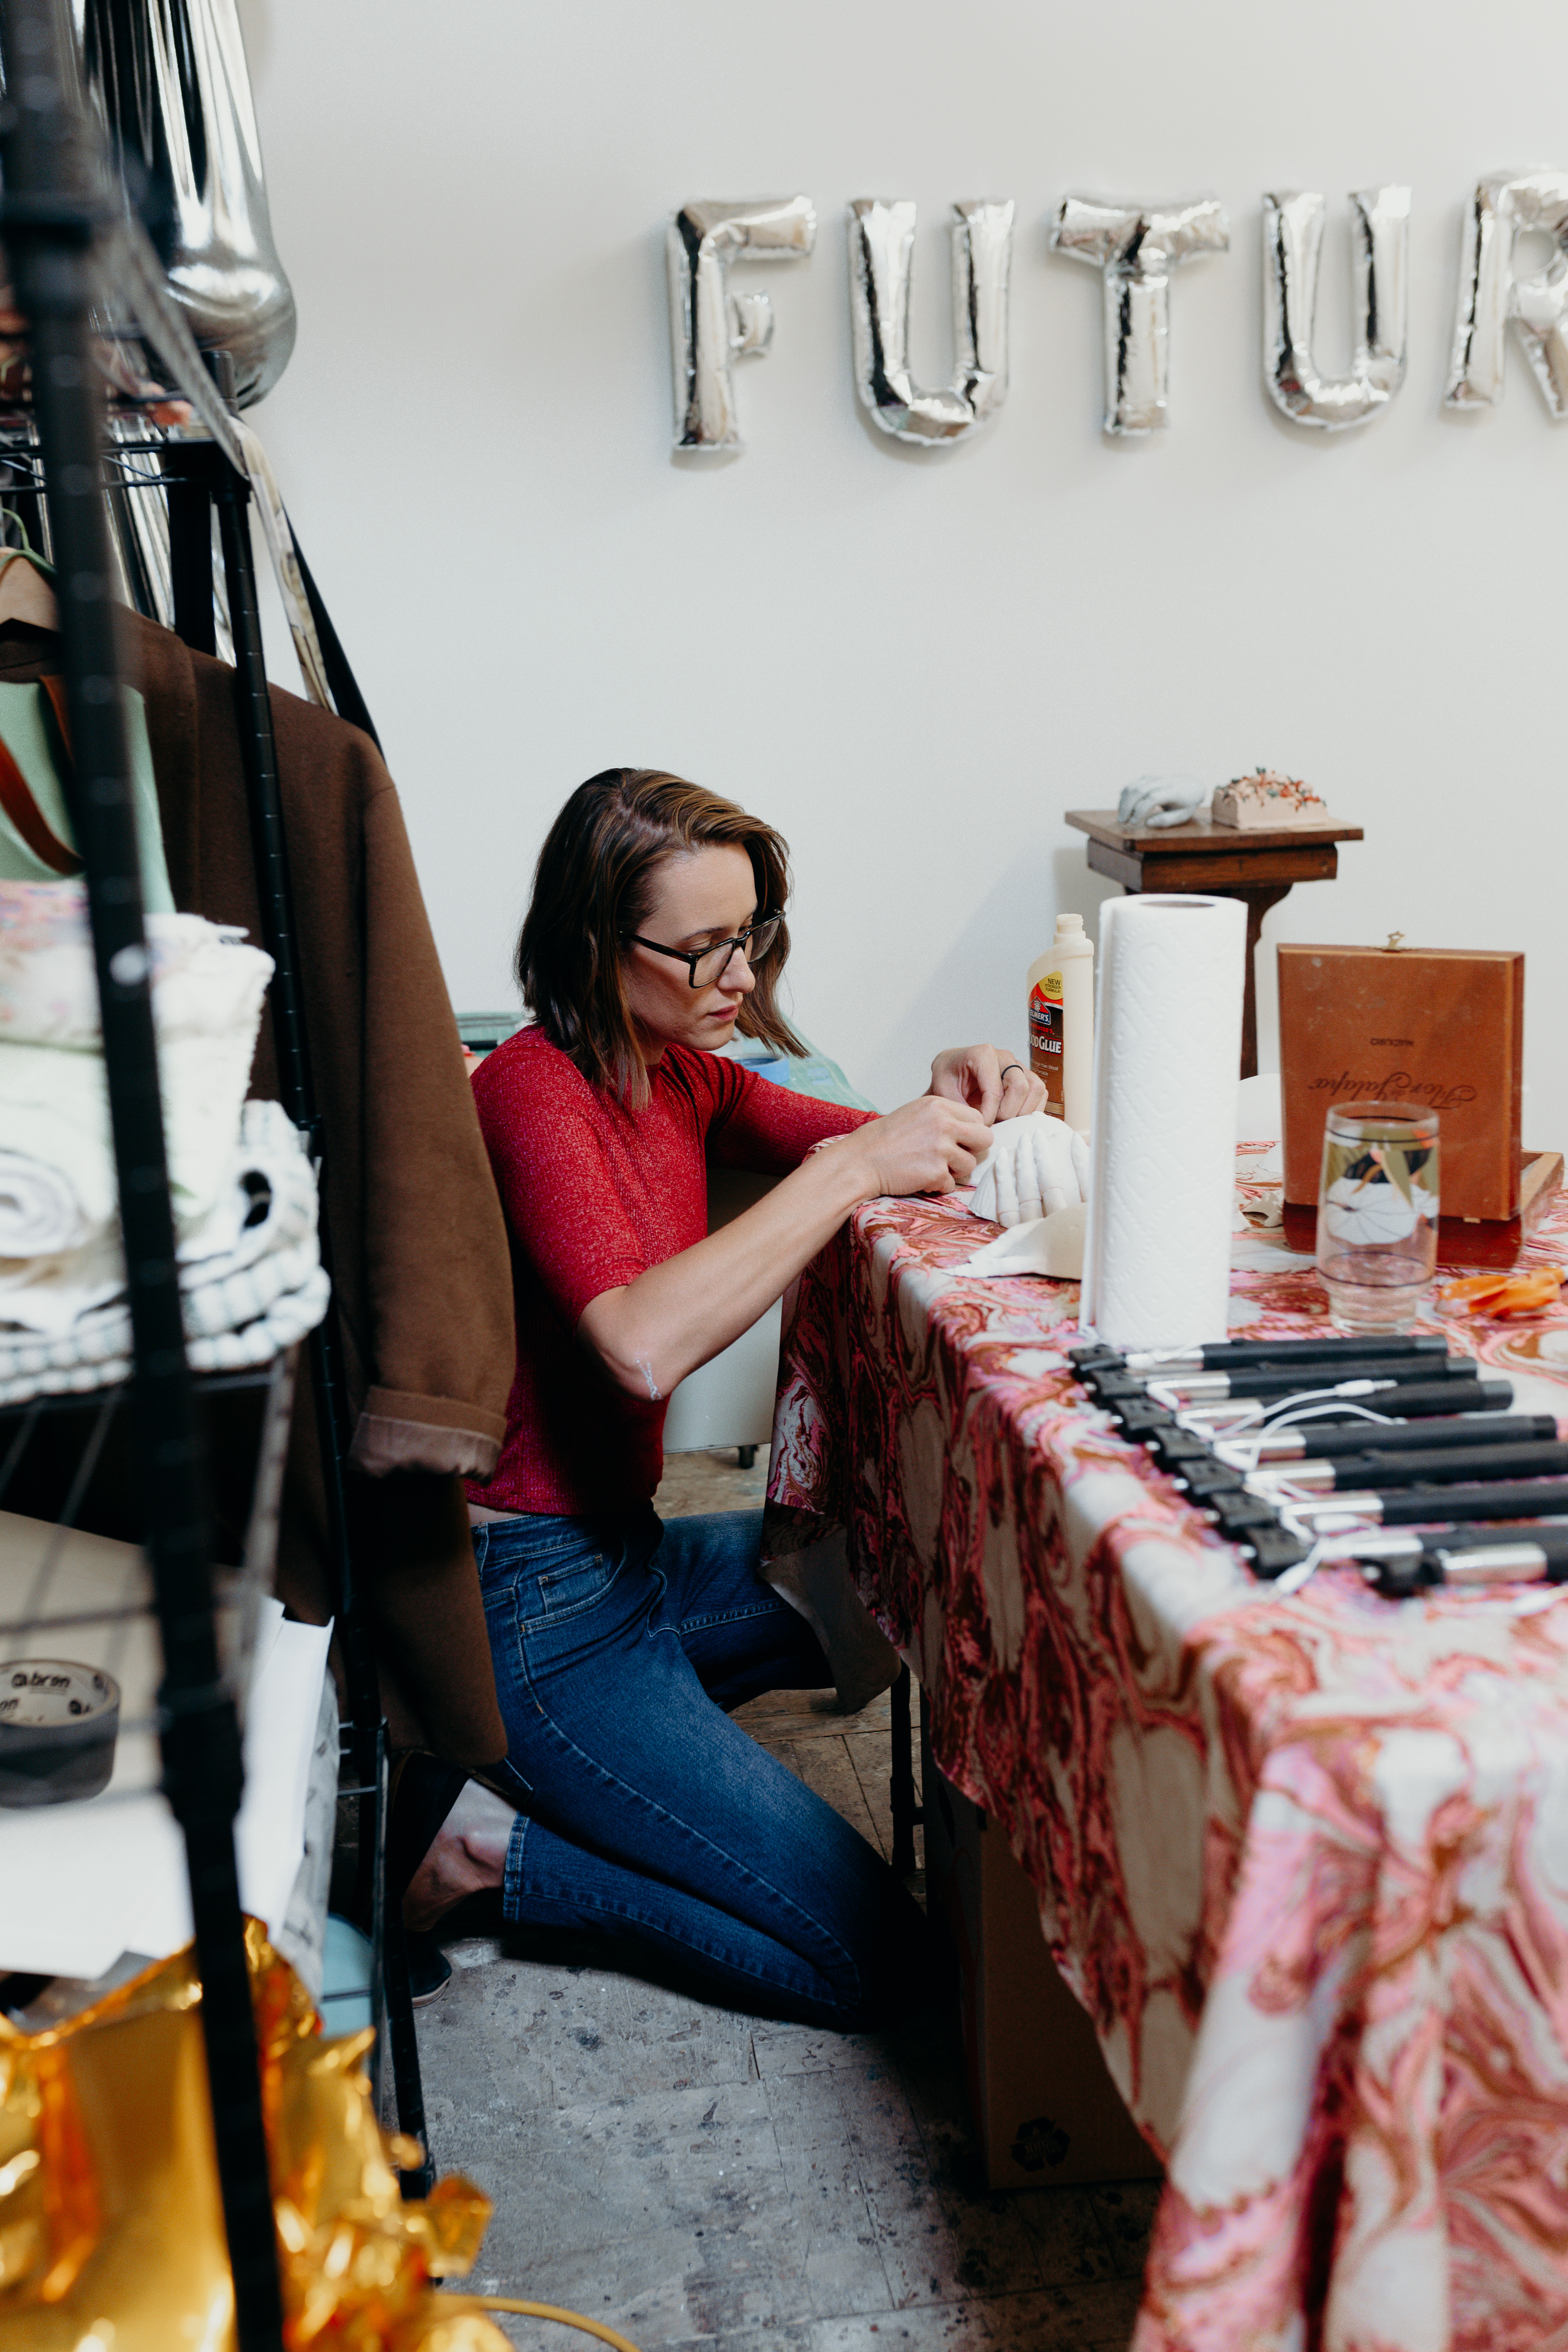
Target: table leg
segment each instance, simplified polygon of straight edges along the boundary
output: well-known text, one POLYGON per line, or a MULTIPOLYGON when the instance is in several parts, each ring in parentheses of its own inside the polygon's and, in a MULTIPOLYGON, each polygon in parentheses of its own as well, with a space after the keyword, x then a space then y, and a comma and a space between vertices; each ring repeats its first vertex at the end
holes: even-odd
MULTIPOLYGON (((1174 881, 1162 877, 1152 887, 1165 892, 1180 891, 1237 898, 1247 906, 1246 964, 1240 1075, 1243 1078, 1258 1073, 1256 953, 1260 941, 1262 921, 1267 912, 1289 894, 1291 883, 1246 885, 1234 883, 1215 885, 1200 881, 1174 881)), ((1131 884, 1123 884, 1130 896, 1138 894, 1131 884)))
POLYGON ((1225 895, 1234 895, 1244 900, 1247 909, 1245 991, 1240 1074, 1243 1078, 1258 1074, 1257 997, 1256 956, 1260 940, 1262 920, 1267 912, 1289 894, 1290 883, 1238 887, 1225 895))
POLYGON ((916 1804, 912 1765, 910 1688, 911 1679, 908 1665, 902 1665, 890 1693, 890 1806, 892 1820, 891 1867, 897 1875, 906 1878, 916 1867, 913 1829, 921 1816, 916 1804))

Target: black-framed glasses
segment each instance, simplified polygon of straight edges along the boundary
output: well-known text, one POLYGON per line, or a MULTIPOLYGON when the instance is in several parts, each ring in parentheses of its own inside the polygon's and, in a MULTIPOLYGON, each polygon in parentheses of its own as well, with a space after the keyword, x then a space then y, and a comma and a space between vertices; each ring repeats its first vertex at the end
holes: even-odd
POLYGON ((772 950, 783 917, 771 915, 754 921, 740 933, 695 950, 676 949, 637 935, 626 935, 626 944, 637 944, 688 965, 689 988, 696 991, 716 984, 723 978, 736 951, 741 950, 753 968, 772 950))

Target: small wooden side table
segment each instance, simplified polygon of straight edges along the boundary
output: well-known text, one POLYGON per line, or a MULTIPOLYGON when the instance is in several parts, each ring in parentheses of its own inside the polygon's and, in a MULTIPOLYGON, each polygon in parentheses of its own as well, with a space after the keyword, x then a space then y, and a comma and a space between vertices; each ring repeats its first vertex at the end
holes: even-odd
POLYGON ((1241 898, 1247 907, 1246 992, 1240 1069, 1243 1076, 1255 1075, 1258 1067, 1255 956, 1264 916, 1298 881, 1335 878, 1338 843, 1363 839, 1361 826, 1331 823, 1320 826, 1251 830, 1213 824, 1206 815, 1184 824, 1164 828, 1121 824, 1114 811, 1068 811, 1066 823, 1089 836, 1087 854, 1089 868, 1122 884, 1130 894, 1161 892, 1224 895, 1241 898))

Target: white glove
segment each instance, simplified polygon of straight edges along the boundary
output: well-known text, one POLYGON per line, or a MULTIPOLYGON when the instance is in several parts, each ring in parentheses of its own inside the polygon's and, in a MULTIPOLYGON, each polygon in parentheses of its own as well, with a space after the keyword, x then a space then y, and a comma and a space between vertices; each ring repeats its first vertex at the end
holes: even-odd
POLYGON ((1124 788, 1120 795, 1117 813, 1118 823, 1160 828, 1187 823, 1209 802, 1211 790, 1187 775, 1161 776, 1144 775, 1124 788))
POLYGON ((1083 1136, 1045 1112, 999 1121, 991 1130, 991 1147, 975 1170, 972 1213, 1010 1227, 1087 1198, 1090 1165, 1089 1147, 1083 1136))

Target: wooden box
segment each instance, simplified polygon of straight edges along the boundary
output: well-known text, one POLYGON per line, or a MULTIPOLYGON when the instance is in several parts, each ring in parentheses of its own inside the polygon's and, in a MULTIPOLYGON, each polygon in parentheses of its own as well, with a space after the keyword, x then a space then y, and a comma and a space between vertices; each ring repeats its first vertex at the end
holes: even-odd
POLYGON ((961 2022, 970 2106, 990 2188, 1039 2188, 1076 2182, 1158 2179, 1163 2168, 1134 2123, 1109 2074, 1089 2019, 1063 1979, 1043 1938, 1036 1892, 997 1825, 942 1776, 931 1761, 928 1745, 921 1755, 927 1890, 931 1916, 955 1948, 959 1969, 961 2022))
POLYGON ((1304 1205, 1317 1202, 1325 1116, 1331 1106, 1373 1100, 1412 1101, 1438 1113, 1440 1202, 1445 1218, 1510 1220, 1520 1214, 1524 956, 1517 952, 1283 944, 1278 949, 1285 1202, 1304 1205))

